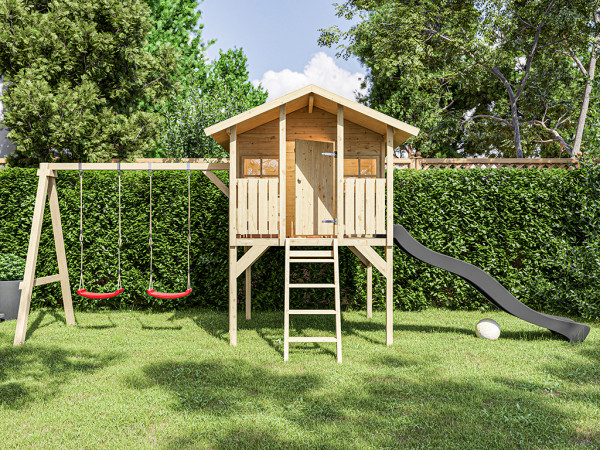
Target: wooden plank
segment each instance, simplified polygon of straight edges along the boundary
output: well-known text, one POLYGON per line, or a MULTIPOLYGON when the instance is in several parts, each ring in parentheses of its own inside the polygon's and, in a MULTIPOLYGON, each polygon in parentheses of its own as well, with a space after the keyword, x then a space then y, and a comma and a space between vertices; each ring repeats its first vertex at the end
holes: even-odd
POLYGON ((371 247, 367 245, 355 245, 354 247, 383 275, 386 276, 387 270, 386 261, 371 247))
POLYGON ((287 361, 289 357, 289 315, 290 307, 289 303, 290 297, 290 265, 289 261, 290 253, 290 240, 286 238, 285 243, 285 247, 284 292, 284 361, 287 361))
POLYGON ((263 178, 258 180, 258 230, 259 234, 268 234, 269 231, 268 226, 268 180, 263 178))
POLYGON ((365 235, 365 185, 366 179, 356 179, 355 208, 355 230, 357 235, 365 235))
POLYGON ((336 310, 313 310, 304 309, 300 310, 289 310, 289 314, 302 315, 331 315, 336 314, 336 310))
POLYGON ((20 300, 14 340, 14 345, 22 345, 25 340, 33 286, 35 277, 35 270, 37 262, 43 218, 48 189, 49 170, 47 169, 48 163, 41 163, 40 167, 38 183, 31 230, 28 249, 20 300))
POLYGON ((335 307, 336 335, 336 342, 337 344, 336 348, 337 362, 342 364, 342 352, 341 329, 341 296, 340 291, 339 268, 339 256, 338 241, 334 239, 334 244, 333 249, 335 262, 334 267, 335 303, 335 307))
MULTIPOLYGON (((251 320, 251 266, 248 266, 245 272, 245 306, 246 320, 251 320)), ((250 247, 244 247, 244 251, 246 254, 250 247)))
POLYGON ((279 108, 279 178, 279 199, 280 203, 279 208, 279 245, 284 245, 287 234, 286 225, 286 162, 285 164, 286 158, 286 106, 284 102, 279 108))
POLYGON ((376 185, 375 190, 375 202, 376 206, 375 217, 375 234, 385 234, 386 218, 385 199, 386 189, 386 179, 382 178, 377 178, 375 181, 376 185))
MULTIPOLYGON (((230 161, 229 184, 230 187, 235 193, 237 190, 237 139, 236 126, 234 124, 229 131, 229 136, 230 142, 229 146, 230 152, 230 161)), ((235 246, 236 236, 237 238, 237 216, 236 218, 237 211, 237 196, 232 194, 229 198, 229 229, 230 233, 229 238, 229 246, 235 246)))
POLYGON ((258 224, 258 184, 259 180, 255 178, 249 178, 248 181, 248 234, 255 234, 259 233, 258 224))
POLYGON ((355 226, 355 179, 351 178, 345 180, 344 185, 344 212, 344 220, 345 234, 349 236, 357 234, 355 226))
POLYGON ((336 195, 336 207, 337 211, 335 217, 338 218, 337 231, 337 237, 339 242, 341 243, 344 237, 343 204, 344 198, 343 200, 344 164, 344 108, 342 105, 345 103, 338 102, 337 107, 337 115, 336 136, 337 168, 335 189, 336 195))
POLYGON ((376 180, 374 179, 365 179, 365 234, 370 235, 375 234, 376 206, 375 188, 376 180))
POLYGON ((229 187, 224 184, 217 176, 214 172, 206 170, 205 170, 201 172, 204 173, 209 179, 214 184, 229 198, 230 194, 229 187))
POLYGON ((386 264, 387 268, 385 276, 386 276, 386 344, 390 347, 393 343, 393 273, 393 247, 386 247, 385 254, 386 252, 386 264))
POLYGON ((391 247, 393 244, 393 181, 394 171, 393 160, 394 138, 394 131, 392 127, 388 125, 387 129, 386 150, 386 162, 387 210, 386 233, 387 246, 391 247))
MULTIPOLYGON (((37 278, 33 280, 33 287, 41 286, 44 285, 56 282, 61 281, 61 274, 58 274, 54 275, 37 278)), ((24 288, 24 284, 22 281, 19 285, 19 289, 21 290, 24 288)))
POLYGON ((308 113, 311 114, 312 114, 314 105, 314 94, 310 94, 309 96, 308 109, 308 113))
POLYGON ((334 259, 314 258, 301 258, 299 259, 295 258, 290 260, 290 263, 332 263, 336 261, 334 259))
POLYGON ((237 261, 237 247, 231 245, 229 248, 229 326, 230 346, 237 346, 237 269, 236 265, 237 261))
POLYGON ((243 235, 248 234, 248 179, 238 179, 237 182, 237 203, 238 203, 236 215, 237 215, 237 233, 243 235))
POLYGON ((242 274, 245 270, 253 264, 265 253, 269 246, 265 245, 253 245, 236 263, 236 269, 235 274, 236 278, 242 274))
POLYGON ((335 226, 333 222, 327 223, 322 221, 332 221, 336 217, 334 193, 335 189, 335 157, 324 155, 324 153, 334 153, 334 144, 327 142, 313 143, 312 163, 314 168, 313 173, 316 178, 313 182, 316 182, 316 200, 317 204, 316 235, 333 235, 335 231, 335 226))
POLYGON ((353 246, 349 246, 348 248, 358 257, 361 262, 365 267, 369 265, 370 265, 370 263, 366 257, 358 250, 353 246))
POLYGON ((288 340, 289 342, 300 343, 333 343, 338 341, 335 337, 303 337, 295 336, 293 337, 289 337, 288 340))
POLYGON ((290 283, 289 286, 291 288, 335 288, 335 284, 331 283, 293 283, 295 284, 290 283))
POLYGON ((65 315, 65 320, 67 325, 75 325, 75 320, 71 292, 65 247, 60 213, 59 200, 56 184, 56 177, 50 177, 48 183, 48 194, 55 246, 61 285, 61 290, 65 315))
MULTIPOLYGON (((229 163, 206 162, 194 163, 190 163, 190 170, 196 171, 227 170, 231 170, 234 162, 232 157, 229 163)), ((118 163, 82 163, 81 168, 87 171, 97 170, 98 171, 114 171, 118 170, 118 163)), ((152 165, 152 170, 158 171, 167 170, 188 170, 187 163, 182 162, 164 163, 159 162, 155 163, 151 161, 152 165)), ((79 163, 48 163, 47 169, 56 171, 65 170, 79 171, 79 163)), ((148 163, 138 162, 133 163, 120 163, 120 169, 126 171, 148 171, 148 163)))
POLYGON ((268 212, 269 216, 268 221, 268 234, 277 234, 279 229, 279 197, 278 193, 279 187, 279 179, 268 179, 268 212))
POLYGON ((367 281, 366 279, 367 287, 367 318, 372 318, 372 283, 373 285, 372 278, 372 264, 368 264, 366 268, 367 272, 367 281))
POLYGON ((334 256, 332 250, 290 250, 290 258, 298 257, 303 258, 301 257, 320 258, 318 257, 325 258, 331 258, 334 256))

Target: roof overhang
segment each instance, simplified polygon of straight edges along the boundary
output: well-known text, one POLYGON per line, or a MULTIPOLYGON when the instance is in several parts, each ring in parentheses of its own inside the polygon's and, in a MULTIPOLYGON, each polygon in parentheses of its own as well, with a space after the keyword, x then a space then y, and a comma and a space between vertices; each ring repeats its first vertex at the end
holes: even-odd
POLYGON ((204 129, 205 134, 214 138, 218 144, 228 150, 229 144, 229 131, 232 126, 236 125, 236 134, 240 134, 279 118, 279 106, 286 104, 286 115, 305 107, 311 102, 315 107, 336 115, 338 105, 342 105, 344 109, 344 119, 350 121, 382 135, 386 135, 388 125, 393 128, 394 148, 402 144, 409 138, 418 134, 419 129, 377 111, 366 106, 350 100, 314 85, 309 85, 211 126, 204 129))

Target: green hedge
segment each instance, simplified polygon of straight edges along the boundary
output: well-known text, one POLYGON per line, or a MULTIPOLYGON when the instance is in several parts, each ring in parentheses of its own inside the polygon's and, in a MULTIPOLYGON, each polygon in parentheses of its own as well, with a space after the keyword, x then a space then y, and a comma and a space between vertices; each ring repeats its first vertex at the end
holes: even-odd
MULTIPOLYGON (((416 239, 432 249, 471 262, 492 274, 518 298, 537 310, 599 318, 599 293, 598 235, 597 231, 599 171, 594 167, 575 171, 553 170, 467 170, 395 171, 395 223, 402 223, 416 239)), ((192 296, 176 302, 177 306, 199 305, 224 308, 227 303, 228 281, 228 200, 202 173, 192 173, 192 296)), ((150 298, 145 293, 148 281, 148 173, 137 172, 123 174, 123 282, 127 291, 117 298, 100 302, 73 296, 78 309, 100 306, 139 308, 173 306, 173 302, 150 298)), ((185 289, 187 219, 186 174, 179 172, 154 172, 153 191, 155 284, 156 290, 179 291, 185 289)), ((85 282, 88 290, 114 290, 116 276, 117 209, 116 173, 86 172, 84 178, 84 205, 85 282)), ((476 291, 457 277, 414 260, 395 249, 395 306, 402 309, 420 309, 435 305, 457 309, 491 307, 476 291)), ((35 170, 15 169, 0 170, 0 252, 26 256, 37 181, 35 170)), ((58 184, 63 228, 73 291, 79 285, 79 178, 77 172, 60 172, 58 184)), ((283 248, 271 248, 253 267, 253 307, 260 309, 281 309, 283 302, 283 248)), ((364 307, 366 294, 366 274, 355 257, 346 249, 341 249, 342 302, 351 307, 364 307)), ((49 214, 46 209, 37 276, 57 273, 49 214)), ((60 305, 60 287, 55 284, 34 289, 34 307, 60 305)), ((331 267, 296 268, 293 279, 332 280, 331 267)), ((319 292, 297 292, 291 303, 297 307, 327 302, 327 293, 319 292)), ((374 271, 374 307, 384 308, 385 281, 374 271)), ((239 299, 243 302, 243 284, 240 276, 239 299)), ((225 172, 218 175, 226 182, 225 172)))

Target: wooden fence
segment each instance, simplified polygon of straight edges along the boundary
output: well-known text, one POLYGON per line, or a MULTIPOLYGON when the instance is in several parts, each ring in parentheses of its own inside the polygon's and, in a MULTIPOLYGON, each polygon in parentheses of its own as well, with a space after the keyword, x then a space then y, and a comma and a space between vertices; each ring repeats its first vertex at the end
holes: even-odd
MULTIPOLYGON (((438 168, 471 169, 472 168, 506 168, 529 169, 551 169, 556 168, 570 170, 575 169, 579 167, 579 160, 575 158, 472 158, 423 158, 418 156, 407 158, 394 158, 394 164, 397 169, 405 169, 428 170, 438 168)), ((596 160, 600 164, 600 159, 596 160)))

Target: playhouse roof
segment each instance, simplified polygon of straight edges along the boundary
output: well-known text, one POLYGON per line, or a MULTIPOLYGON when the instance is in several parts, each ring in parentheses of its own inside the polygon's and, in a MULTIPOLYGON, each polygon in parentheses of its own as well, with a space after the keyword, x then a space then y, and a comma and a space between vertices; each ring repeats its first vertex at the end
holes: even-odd
POLYGON ((344 109, 344 119, 348 120, 375 132, 385 136, 388 125, 394 128, 394 147, 400 145, 409 138, 418 134, 419 129, 358 103, 312 84, 278 98, 206 128, 204 132, 215 139, 221 146, 227 149, 229 145, 229 136, 226 129, 236 124, 236 133, 240 134, 264 124, 279 118, 279 106, 286 104, 286 115, 309 105, 313 106, 333 114, 337 114, 337 105, 342 105, 344 109))

